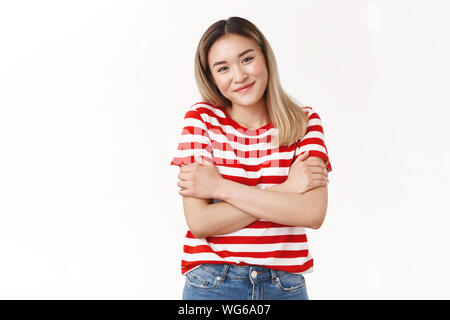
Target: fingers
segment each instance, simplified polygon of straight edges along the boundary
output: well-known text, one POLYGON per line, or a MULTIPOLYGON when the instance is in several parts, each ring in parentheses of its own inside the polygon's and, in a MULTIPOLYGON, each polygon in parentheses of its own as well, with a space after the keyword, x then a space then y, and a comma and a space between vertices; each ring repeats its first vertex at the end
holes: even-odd
POLYGON ((307 165, 309 167, 316 170, 320 169, 320 172, 322 172, 327 175, 328 175, 328 169, 327 171, 326 166, 324 163, 321 159, 316 159, 310 158, 303 162, 303 163, 307 165))
POLYGON ((198 165, 198 163, 192 163, 188 164, 185 164, 180 167, 180 172, 181 172, 185 173, 190 172, 192 171, 192 167, 196 165, 198 165))
POLYGON ((205 159, 204 160, 204 164, 208 166, 216 166, 214 164, 205 159))
POLYGON ((323 181, 327 183, 329 182, 329 181, 328 177, 322 174, 312 174, 312 179, 314 180, 323 181))
POLYGON ((195 162, 200 164, 205 165, 205 161, 202 156, 198 155, 196 155, 194 156, 195 162))
POLYGON ((302 159, 305 159, 309 157, 309 150, 300 155, 301 158, 302 156, 302 159))
POLYGON ((188 172, 186 173, 180 172, 178 175, 178 179, 181 180, 185 181, 193 179, 192 178, 192 174, 188 172))
POLYGON ((182 196, 189 196, 189 189, 188 191, 189 183, 191 182, 187 181, 181 180, 177 182, 177 186, 181 189, 177 192, 182 196))
POLYGON ((177 184, 178 187, 185 189, 187 188, 189 183, 186 181, 178 181, 177 184))
MULTIPOLYGON (((305 165, 315 172, 319 173, 320 172, 325 174, 328 175, 328 172, 325 165, 324 164, 321 159, 315 159, 309 158, 301 163, 303 163, 305 165)), ((301 162, 296 160, 300 159, 298 157, 293 164, 290 166, 293 167, 294 165, 298 166, 301 162)))
POLYGON ((180 168, 180 173, 187 173, 192 172, 193 167, 199 165, 213 166, 215 165, 206 160, 201 156, 194 155, 195 162, 194 163, 190 163, 181 165, 180 168))
POLYGON ((309 165, 320 165, 324 167, 326 166, 326 165, 325 161, 321 158, 315 157, 311 157, 305 160, 305 162, 309 165))
POLYGON ((312 173, 321 174, 327 177, 328 177, 328 172, 326 168, 322 166, 310 166, 310 169, 312 173))
POLYGON ((194 158, 195 163, 190 163, 184 164, 180 166, 180 172, 186 173, 191 171, 193 166, 201 164, 205 164, 203 162, 204 160, 199 156, 195 155, 194 158))
POLYGON ((187 165, 182 165, 184 166, 180 167, 179 173, 186 173, 190 171, 187 165))
POLYGON ((194 157, 196 161, 196 163, 207 166, 214 167, 215 165, 201 156, 202 155, 198 155, 194 156, 194 157))
POLYGON ((298 156, 296 160, 295 159, 294 163, 299 163, 297 162, 303 161, 309 157, 309 150, 304 153, 298 156))

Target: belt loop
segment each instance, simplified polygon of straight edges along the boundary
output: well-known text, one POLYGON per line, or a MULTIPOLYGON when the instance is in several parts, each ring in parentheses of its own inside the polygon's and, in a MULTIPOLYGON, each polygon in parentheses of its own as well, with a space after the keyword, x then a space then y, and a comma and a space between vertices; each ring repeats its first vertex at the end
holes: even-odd
POLYGON ((228 264, 224 264, 221 275, 220 276, 220 281, 225 282, 226 278, 230 265, 228 264))
POLYGON ((277 281, 277 277, 278 279, 276 271, 274 269, 270 269, 272 278, 272 282, 273 282, 277 281))

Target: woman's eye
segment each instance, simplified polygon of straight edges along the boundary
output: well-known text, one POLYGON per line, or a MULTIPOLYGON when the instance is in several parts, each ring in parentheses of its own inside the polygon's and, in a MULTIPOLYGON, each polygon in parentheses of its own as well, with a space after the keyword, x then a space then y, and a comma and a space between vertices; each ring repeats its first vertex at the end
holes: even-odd
MULTIPOLYGON (((244 62, 252 60, 254 57, 247 57, 242 60, 244 62)), ((219 69, 218 68, 217 72, 221 72, 222 70, 227 68, 228 67, 223 67, 219 69)))

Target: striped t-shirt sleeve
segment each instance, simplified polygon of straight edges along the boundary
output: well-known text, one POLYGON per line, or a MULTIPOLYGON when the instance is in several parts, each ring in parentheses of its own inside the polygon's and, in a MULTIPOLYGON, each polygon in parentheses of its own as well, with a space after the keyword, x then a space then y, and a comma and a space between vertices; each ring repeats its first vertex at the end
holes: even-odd
POLYGON ((185 164, 195 163, 194 156, 201 156, 206 160, 212 163, 213 159, 212 144, 208 133, 206 124, 201 116, 200 112, 192 107, 186 112, 183 122, 183 127, 177 149, 171 163, 173 165, 181 166, 185 164))
POLYGON ((298 140, 294 158, 294 160, 301 154, 309 150, 309 156, 319 157, 325 160, 326 164, 326 168, 329 173, 332 169, 328 154, 327 148, 325 144, 324 133, 323 127, 321 119, 317 113, 310 107, 305 107, 305 109, 308 113, 308 120, 307 129, 304 137, 298 140))

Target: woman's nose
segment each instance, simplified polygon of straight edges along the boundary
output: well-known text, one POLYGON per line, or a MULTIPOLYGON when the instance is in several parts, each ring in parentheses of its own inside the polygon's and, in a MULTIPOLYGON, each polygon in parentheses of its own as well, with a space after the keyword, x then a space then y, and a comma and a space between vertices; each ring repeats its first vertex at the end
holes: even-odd
POLYGON ((248 76, 244 71, 239 68, 238 67, 234 74, 235 82, 240 83, 245 81, 248 77, 248 76))

